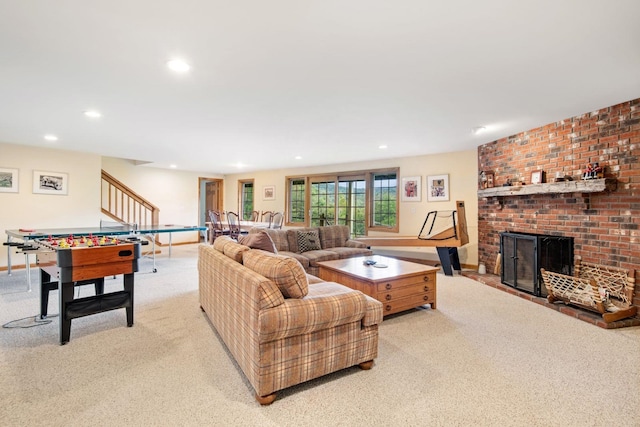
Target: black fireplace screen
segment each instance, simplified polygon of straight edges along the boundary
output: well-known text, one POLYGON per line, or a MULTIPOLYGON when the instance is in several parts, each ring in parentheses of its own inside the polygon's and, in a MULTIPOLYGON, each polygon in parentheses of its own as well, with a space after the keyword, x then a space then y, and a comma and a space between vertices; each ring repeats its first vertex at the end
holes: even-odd
POLYGON ((543 235, 530 233, 504 232, 500 233, 502 262, 501 273, 501 282, 505 284, 537 296, 546 297, 547 293, 540 275, 540 269, 543 268, 548 271, 571 275, 573 271, 573 237, 543 235))

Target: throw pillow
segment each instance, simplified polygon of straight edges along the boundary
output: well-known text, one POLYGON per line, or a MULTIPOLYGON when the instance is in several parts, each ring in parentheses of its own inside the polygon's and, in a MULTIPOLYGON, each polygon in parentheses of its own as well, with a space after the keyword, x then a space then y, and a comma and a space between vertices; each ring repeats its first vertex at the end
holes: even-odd
POLYGON ((297 236, 299 251, 301 253, 314 250, 321 250, 319 235, 317 230, 311 230, 309 231, 298 231, 297 236))
POLYGON ((224 248, 228 243, 234 241, 228 236, 219 236, 214 240, 213 247, 218 251, 222 253, 224 252, 224 248))
POLYGON ((243 263, 243 253, 251 249, 246 246, 238 243, 234 241, 231 241, 224 246, 223 254, 239 263, 243 263))
POLYGON ((308 294, 308 281, 306 272, 300 263, 296 260, 292 258, 280 255, 276 255, 265 251, 252 249, 244 253, 244 266, 250 269, 272 281, 276 284, 285 298, 302 298, 308 294))
POLYGON ((270 252, 277 254, 277 250, 273 241, 271 237, 264 230, 259 232, 240 236, 238 240, 240 244, 247 246, 251 248, 264 250, 270 252))

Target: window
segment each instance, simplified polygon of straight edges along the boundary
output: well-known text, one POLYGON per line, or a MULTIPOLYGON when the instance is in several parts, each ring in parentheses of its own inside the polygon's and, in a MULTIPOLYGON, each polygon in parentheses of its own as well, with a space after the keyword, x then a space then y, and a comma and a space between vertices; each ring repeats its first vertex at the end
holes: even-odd
POLYGON ((305 177, 287 177, 288 186, 287 193, 289 214, 287 225, 298 226, 313 226, 337 224, 348 225, 353 236, 366 235, 366 230, 398 231, 398 195, 397 186, 399 169, 395 168, 390 170, 348 172, 331 175, 320 175, 305 177))
POLYGON ((288 200, 288 214, 287 223, 300 225, 305 223, 305 217, 306 182, 306 178, 291 178, 289 181, 289 190, 287 194, 288 200))
POLYGON ((311 201, 310 205, 311 213, 311 226, 331 225, 335 224, 336 210, 336 182, 332 180, 330 181, 323 180, 314 182, 312 179, 311 186, 311 201))
POLYGON ((252 179, 248 181, 239 181, 239 197, 240 217, 245 220, 250 220, 252 217, 252 213, 254 210, 254 183, 252 179))
POLYGON ((373 173, 372 178, 373 183, 372 192, 371 228, 393 228, 397 227, 397 173, 373 173))
POLYGON ((364 177, 353 177, 349 179, 341 178, 338 183, 337 224, 346 225, 350 225, 351 234, 355 236, 365 236, 366 224, 365 220, 366 216, 366 181, 364 177))

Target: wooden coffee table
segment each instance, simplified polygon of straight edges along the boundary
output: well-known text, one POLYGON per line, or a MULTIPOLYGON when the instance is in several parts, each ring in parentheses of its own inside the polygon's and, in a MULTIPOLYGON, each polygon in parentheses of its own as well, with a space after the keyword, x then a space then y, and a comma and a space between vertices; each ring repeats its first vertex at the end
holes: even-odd
POLYGON ((436 273, 440 268, 409 262, 382 256, 375 255, 328 261, 318 262, 319 270, 319 277, 324 280, 340 283, 353 289, 359 290, 383 303, 383 315, 389 315, 427 304, 431 305, 432 310, 436 308, 436 273), (387 265, 386 269, 365 265, 364 260, 375 260, 377 265, 387 265))

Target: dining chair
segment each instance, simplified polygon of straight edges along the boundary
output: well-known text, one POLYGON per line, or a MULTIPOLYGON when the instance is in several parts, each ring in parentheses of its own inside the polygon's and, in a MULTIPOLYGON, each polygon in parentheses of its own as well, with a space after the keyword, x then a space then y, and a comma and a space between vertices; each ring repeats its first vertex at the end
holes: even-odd
POLYGON ((271 221, 270 228, 275 229, 281 229, 283 224, 284 216, 285 215, 281 212, 275 212, 272 217, 271 221))
POLYGON ((252 211, 249 220, 253 222, 258 222, 260 217, 260 213, 257 211, 252 211))
POLYGON ((262 211, 261 218, 261 222, 269 224, 267 225, 267 229, 271 227, 272 218, 273 216, 273 212, 271 211, 262 211))
POLYGON ((247 234, 242 232, 240 225, 239 217, 237 213, 228 211, 227 214, 227 219, 229 226, 230 233, 230 237, 237 240, 241 234, 247 234))
POLYGON ((230 229, 223 227, 220 217, 221 217, 220 211, 210 210, 209 209, 208 213, 210 221, 210 228, 209 243, 212 244, 217 237, 223 235, 230 235, 230 229))

